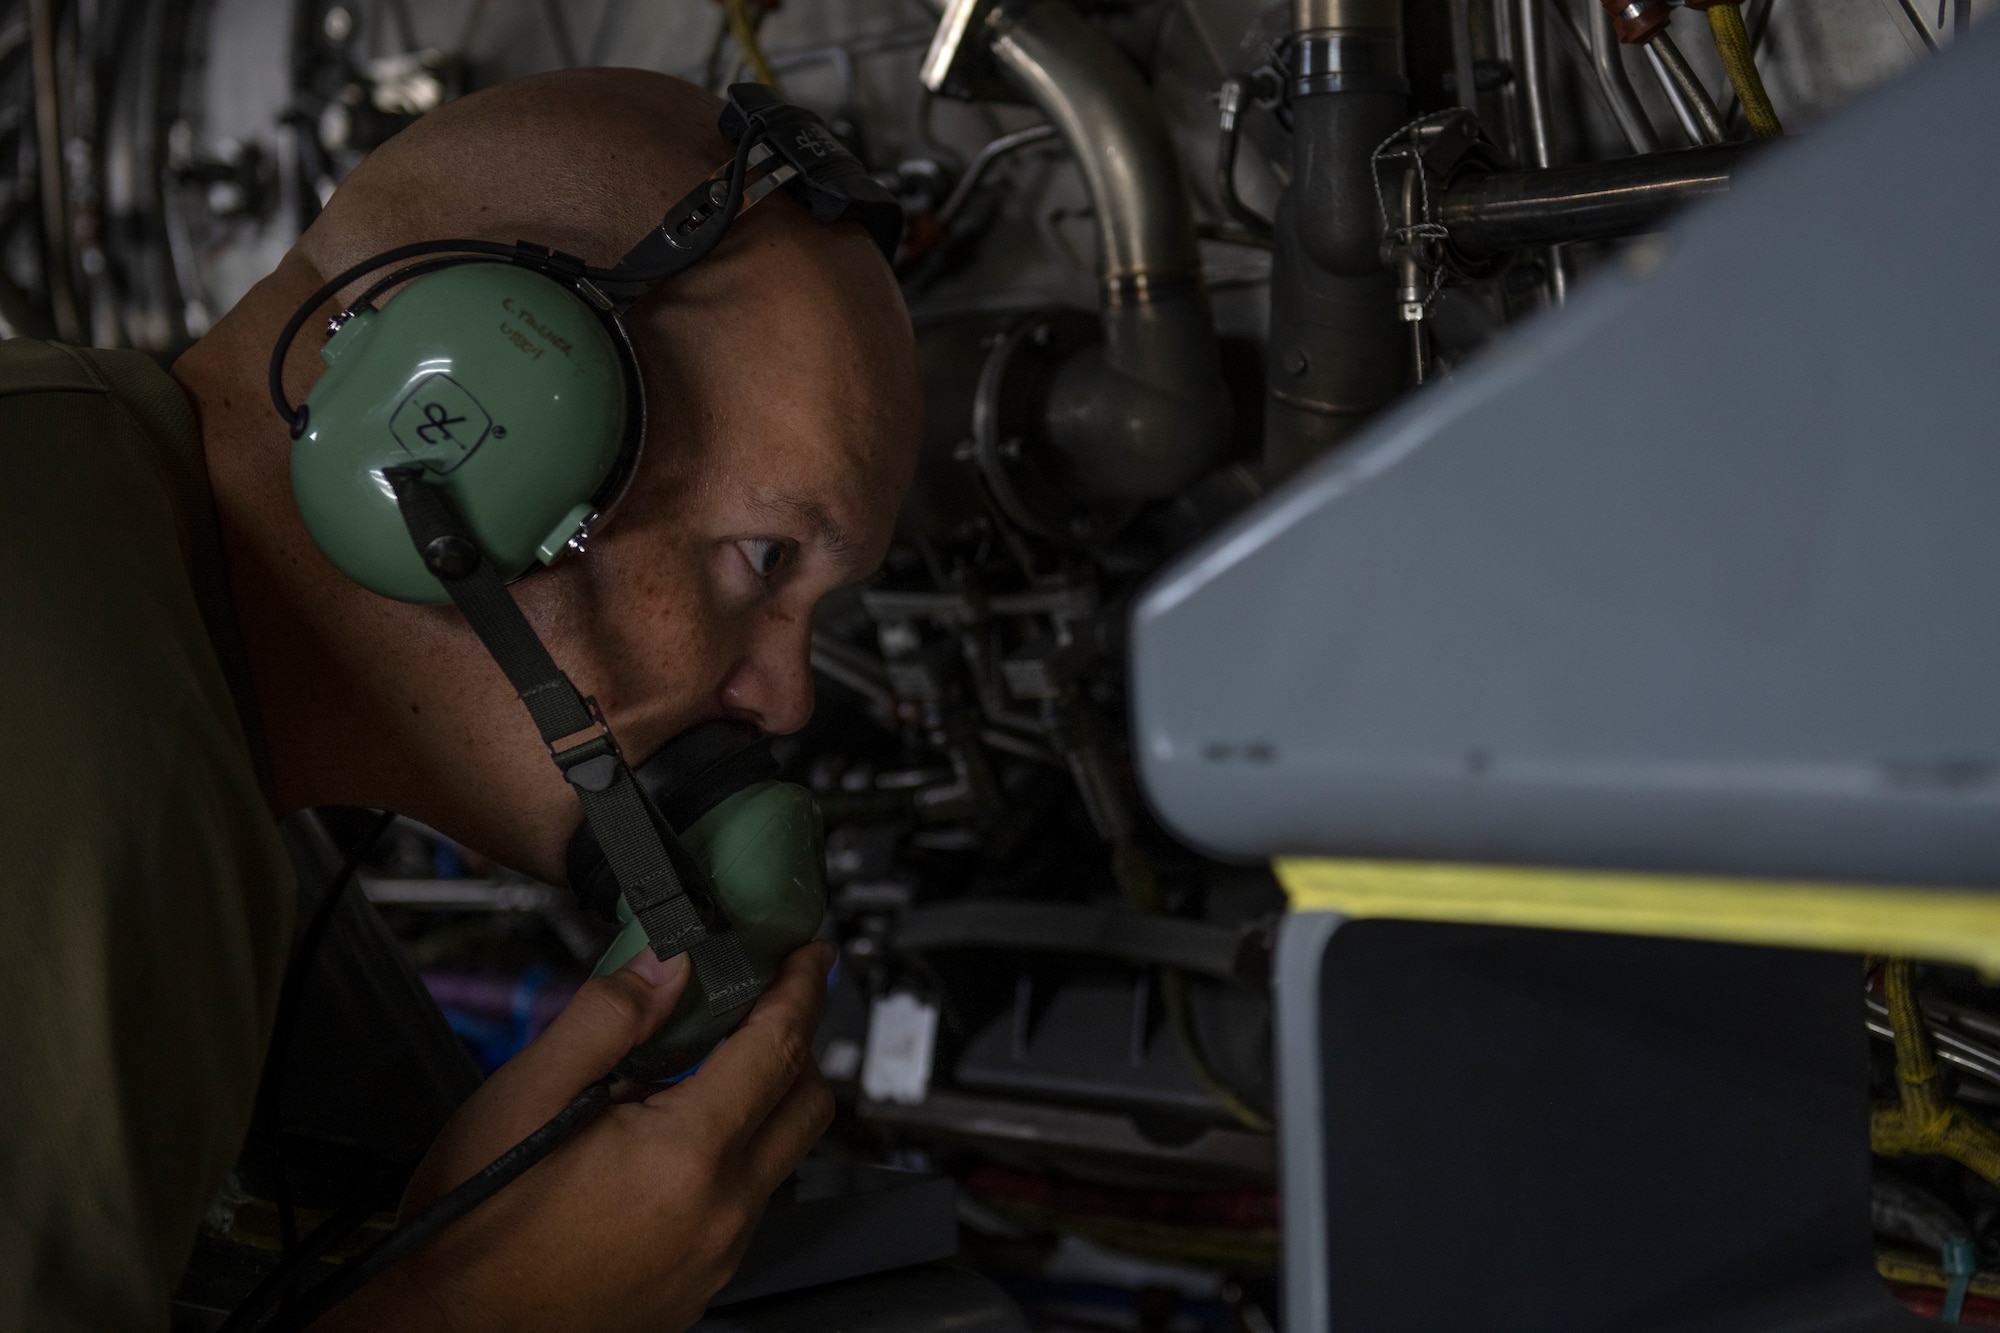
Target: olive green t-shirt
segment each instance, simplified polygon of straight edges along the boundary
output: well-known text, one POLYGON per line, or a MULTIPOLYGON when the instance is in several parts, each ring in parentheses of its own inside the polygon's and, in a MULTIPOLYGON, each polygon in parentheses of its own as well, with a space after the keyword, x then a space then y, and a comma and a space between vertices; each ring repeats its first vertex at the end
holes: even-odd
POLYGON ((0 342, 0 1330, 164 1329, 172 1286, 186 1263, 201 1215, 234 1161, 247 1129, 295 912, 292 876, 245 732, 244 681, 205 466, 190 406, 174 381, 139 353, 88 351, 17 339, 0 342))

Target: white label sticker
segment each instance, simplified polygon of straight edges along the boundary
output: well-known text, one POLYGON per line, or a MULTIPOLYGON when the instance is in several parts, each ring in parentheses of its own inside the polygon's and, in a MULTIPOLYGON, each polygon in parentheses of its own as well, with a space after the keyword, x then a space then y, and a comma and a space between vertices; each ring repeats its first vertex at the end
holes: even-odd
POLYGON ((938 1008, 907 993, 899 992, 878 1000, 872 1005, 861 1079, 862 1092, 871 1100, 913 1104, 924 1101, 931 1072, 938 1008))

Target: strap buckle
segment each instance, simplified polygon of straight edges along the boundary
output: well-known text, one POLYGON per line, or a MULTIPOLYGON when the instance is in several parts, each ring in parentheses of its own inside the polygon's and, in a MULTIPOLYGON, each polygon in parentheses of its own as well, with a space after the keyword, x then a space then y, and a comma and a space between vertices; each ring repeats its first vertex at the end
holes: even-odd
POLYGON ((623 756, 594 696, 583 696, 582 701, 586 713, 597 731, 585 740, 559 750, 553 743, 547 743, 551 757, 568 782, 585 791, 596 793, 608 790, 624 765, 623 756))

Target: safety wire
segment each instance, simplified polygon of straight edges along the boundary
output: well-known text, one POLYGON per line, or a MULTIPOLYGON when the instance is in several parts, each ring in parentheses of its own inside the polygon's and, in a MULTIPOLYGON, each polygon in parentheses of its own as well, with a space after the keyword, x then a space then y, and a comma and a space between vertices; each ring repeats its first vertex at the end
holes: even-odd
POLYGON ((739 49, 744 63, 748 65, 756 81, 773 89, 783 96, 783 87, 761 44, 759 33, 764 11, 756 0, 724 0, 724 8, 729 30, 739 49))
POLYGON ((1371 177, 1383 226, 1384 239, 1393 246, 1410 248, 1431 278, 1422 304, 1427 314, 1437 298, 1445 281, 1445 266, 1438 261, 1437 250, 1449 236, 1448 228, 1433 218, 1428 171, 1421 154, 1422 132, 1430 126, 1440 124, 1465 114, 1459 107, 1421 116, 1403 125, 1382 141, 1371 153, 1371 177), (1392 216, 1381 181, 1385 165, 1406 160, 1415 170, 1418 188, 1417 217, 1398 224, 1392 216))
POLYGON ((1742 106, 1750 129, 1759 139, 1780 137, 1783 131, 1756 64, 1751 40, 1738 3, 1713 3, 1705 10, 1708 22, 1730 84, 1742 106))
MULTIPOLYGON (((1163 1006, 1172 1032, 1197 1081, 1247 1129, 1266 1134, 1274 1128, 1271 1120, 1234 1090, 1215 1071, 1207 1057, 1193 1022, 1187 975, 1178 968, 1162 967, 1159 972, 1163 1006)), ((1165 913, 1167 909, 1150 857, 1129 837, 1113 845, 1113 873, 1134 909, 1151 913, 1165 913)))

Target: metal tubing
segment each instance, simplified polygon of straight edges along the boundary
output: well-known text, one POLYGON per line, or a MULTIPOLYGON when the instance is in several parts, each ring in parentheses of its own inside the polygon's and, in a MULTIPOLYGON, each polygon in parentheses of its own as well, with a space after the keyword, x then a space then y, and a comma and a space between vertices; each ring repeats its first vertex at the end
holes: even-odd
POLYGON ((1475 59, 1472 44, 1472 30, 1470 10, 1471 0, 1451 0, 1450 11, 1457 105, 1477 115, 1477 97, 1475 59))
POLYGON ((1546 58, 1538 0, 1516 0, 1516 48, 1526 120, 1526 154, 1532 166, 1545 169, 1553 165, 1552 132, 1552 115, 1548 100, 1546 58))
POLYGON ((1939 49, 1938 43, 1932 36, 1924 20, 1916 6, 1915 0, 1899 0, 1900 7, 1911 28, 1930 54, 1936 54, 1939 49))
POLYGON ((1694 118, 1699 140, 1710 145, 1728 141, 1728 133, 1716 106, 1683 54, 1664 29, 1655 34, 1647 44, 1670 80, 1679 90, 1694 118))
POLYGON ((1271 287, 1271 321, 1266 353, 1265 465, 1271 476, 1285 475, 1333 446, 1406 387, 1408 338, 1398 330, 1397 282, 1381 253, 1385 220, 1373 170, 1372 153, 1407 120, 1408 88, 1403 72, 1398 8, 1349 5, 1338 16, 1372 25, 1342 29, 1315 28, 1294 33, 1291 103, 1293 116, 1292 177, 1275 219, 1271 287), (1333 68, 1342 71, 1339 79, 1299 76, 1333 68))
POLYGON ((1059 137, 1055 126, 1039 124, 1001 135, 990 141, 979 151, 938 211, 938 221, 947 225, 957 215, 988 172, 1000 159, 1028 147, 1059 137))
MULTIPOLYGON (((1537 168, 1547 170, 1554 163, 1552 117, 1548 98, 1546 57, 1540 0, 1517 0, 1516 46, 1527 125, 1526 139, 1530 163, 1537 168)), ((1563 256, 1558 246, 1550 245, 1545 255, 1548 277, 1548 298, 1559 307, 1566 302, 1567 283, 1563 256)))
POLYGON ((1649 42, 1640 46, 1660 87, 1690 143, 1699 145, 1705 142, 1700 125, 1681 88, 1675 81, 1658 49, 1649 42))
POLYGON ((1092 499, 1148 499, 1172 495, 1194 481, 1218 460, 1227 438, 1228 404, 1202 274, 1191 204, 1181 178, 1178 155, 1147 85, 1113 43, 1063 0, 1040 0, 1019 11, 994 11, 991 46, 1003 71, 1063 135, 1090 191, 1099 237, 1104 343, 1081 350, 1062 365, 1050 392, 1046 414, 1051 442, 1069 460, 1079 492, 1092 499))
POLYGON ((58 339, 74 343, 84 340, 80 310, 73 285, 68 212, 65 193, 56 52, 56 20, 54 0, 29 0, 28 8, 35 107, 35 122, 45 266, 50 307, 58 339))
POLYGON ((1657 134, 1629 80, 1611 16, 1600 4, 1588 4, 1586 19, 1591 52, 1598 80, 1620 129, 1634 153, 1652 153, 1660 148, 1657 134))
POLYGON ((1498 172, 1465 178, 1443 193, 1438 213, 1454 248, 1469 256, 1579 241, 1607 239, 1650 229, 1678 207, 1728 190, 1731 173, 1747 158, 1745 146, 1719 145, 1533 171, 1498 172))
POLYGON ((1145 85, 1117 48, 1074 10, 1057 0, 1044 0, 999 27, 992 48, 1011 79, 1060 129, 1085 177, 1097 216, 1101 246, 1101 274, 1108 287, 1134 279, 1185 279, 1200 272, 1200 260, 1191 211, 1185 200, 1177 155, 1145 85))

